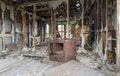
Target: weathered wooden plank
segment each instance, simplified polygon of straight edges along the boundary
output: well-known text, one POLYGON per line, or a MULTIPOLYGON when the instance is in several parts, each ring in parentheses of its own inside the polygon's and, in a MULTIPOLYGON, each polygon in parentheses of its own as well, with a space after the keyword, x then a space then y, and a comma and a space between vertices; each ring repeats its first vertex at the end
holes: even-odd
POLYGON ((69 12, 70 14, 69 9, 69 0, 67 0, 67 24, 64 30, 65 32, 64 37, 67 38, 69 37, 69 27, 70 23, 69 12))
POLYGON ((117 16, 118 22, 117 29, 118 27, 117 32, 117 65, 119 69, 120 67, 120 0, 117 0, 117 16))
POLYGON ((23 22, 22 20, 23 24, 23 39, 24 37, 23 47, 26 47, 26 16, 25 11, 25 7, 23 7, 22 14, 22 18, 23 22))
POLYGON ((39 12, 44 11, 48 11, 52 8, 43 8, 35 10, 38 12, 39 10, 39 12))
POLYGON ((56 37, 56 10, 52 9, 52 20, 53 32, 53 39, 57 38, 56 37))
POLYGON ((34 48, 36 48, 36 33, 37 29, 36 16, 36 5, 32 6, 34 7, 33 11, 34 15, 33 14, 33 19, 34 31, 34 48))

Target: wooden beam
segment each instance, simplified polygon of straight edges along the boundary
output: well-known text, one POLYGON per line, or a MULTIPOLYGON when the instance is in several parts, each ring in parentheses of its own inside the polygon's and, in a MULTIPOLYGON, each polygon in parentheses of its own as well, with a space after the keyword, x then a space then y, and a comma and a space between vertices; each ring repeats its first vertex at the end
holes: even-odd
POLYGON ((36 18, 36 5, 32 6, 34 7, 33 10, 33 15, 34 13, 33 18, 34 31, 34 44, 33 42, 34 46, 34 50, 36 47, 36 33, 37 29, 36 18))
POLYGON ((2 41, 2 50, 5 50, 5 38, 3 36, 2 41))
POLYGON ((26 46, 26 16, 25 11, 25 7, 23 7, 22 14, 22 18, 23 22, 22 20, 23 24, 23 36, 24 40, 23 45, 24 49, 26 46))
POLYGON ((46 31, 46 26, 44 21, 43 30, 43 42, 45 42, 45 41, 46 35, 45 37, 46 34, 45 29, 46 31))
MULTIPOLYGON (((56 9, 57 12, 61 13, 64 18, 66 18, 66 16, 65 12, 58 9, 56 9)), ((69 15, 69 14, 68 13, 68 15, 69 15)))
POLYGON ((54 9, 52 9, 52 13, 51 14, 52 18, 52 22, 53 34, 53 39, 56 39, 56 10, 54 9))
POLYGON ((67 24, 65 30, 66 28, 65 33, 65 38, 68 38, 69 36, 69 28, 70 23, 69 19, 70 21, 69 16, 69 12, 70 14, 69 9, 69 0, 67 2, 67 24))
POLYGON ((40 43, 42 43, 42 37, 43 39, 42 34, 42 26, 43 28, 42 24, 42 20, 40 20, 40 43))
POLYGON ((118 20, 117 29, 117 64, 119 70, 120 67, 120 0, 117 0, 117 22, 118 20))
MULTIPOLYGON (((25 10, 25 14, 26 13, 33 16, 34 14, 25 10)), ((43 18, 39 16, 36 15, 36 18, 39 18, 45 21, 45 18, 43 18)), ((23 8, 19 8, 18 10, 23 10, 23 8)))
POLYGON ((28 27, 29 31, 29 39, 28 37, 29 41, 29 47, 31 47, 31 37, 30 39, 31 33, 31 25, 30 20, 31 22, 30 14, 29 16, 29 26, 28 24, 29 28, 28 27))
MULTIPOLYGON (((104 41, 102 45, 103 51, 105 51, 105 58, 104 60, 108 60, 107 57, 108 52, 107 54, 108 49, 107 51, 108 46, 107 48, 108 40, 107 42, 108 35, 108 8, 107 10, 108 6, 108 0, 106 0, 106 34, 105 32, 106 36, 106 40, 105 37, 103 40, 107 41, 105 42, 104 41), (106 46, 105 50, 104 48, 106 46), (103 44, 107 44, 105 45, 103 44)), ((103 31, 103 27, 102 25, 102 29, 103 31)), ((102 23, 101 22, 101 24, 102 24, 102 23)), ((103 53, 104 53, 104 52, 103 52, 103 53)))
MULTIPOLYGON (((82 32, 84 29, 84 15, 85 11, 84 6, 85 2, 84 4, 84 0, 82 0, 82 32)), ((83 39, 84 41, 84 36, 82 36, 82 44, 81 45, 83 49, 84 47, 84 43, 83 39)))
POLYGON ((1 1, 6 3, 8 5, 12 5, 13 6, 12 0, 9 1, 5 0, 1 0, 1 1))
MULTIPOLYGON (((96 30, 96 40, 97 46, 99 46, 99 39, 98 41, 99 34, 98 33, 100 32, 102 36, 101 29, 99 32, 98 28, 100 20, 99 19, 100 15, 99 17, 99 12, 100 8, 99 10, 100 4, 99 5, 100 1, 99 3, 100 0, 98 0, 96 1, 97 5, 96 4, 97 8, 96 11, 97 11, 96 15, 97 13, 97 18, 96 19, 97 23, 95 24, 97 24, 96 28, 95 32, 96 30)), ((99 50, 99 48, 98 47, 95 49, 99 50)), ((100 49, 100 51, 101 51, 101 50, 100 49)))
POLYGON ((38 13, 43 16, 44 15, 50 15, 50 13, 46 12, 41 12, 43 13, 38 13))
POLYGON ((39 1, 27 2, 20 5, 21 6, 28 6, 37 5, 43 3, 54 1, 58 1, 59 0, 55 0, 47 1, 49 0, 45 1, 46 0, 42 1, 39 1))
POLYGON ((43 8, 35 10, 38 12, 39 10, 39 12, 42 11, 47 11, 51 9, 52 8, 43 8))

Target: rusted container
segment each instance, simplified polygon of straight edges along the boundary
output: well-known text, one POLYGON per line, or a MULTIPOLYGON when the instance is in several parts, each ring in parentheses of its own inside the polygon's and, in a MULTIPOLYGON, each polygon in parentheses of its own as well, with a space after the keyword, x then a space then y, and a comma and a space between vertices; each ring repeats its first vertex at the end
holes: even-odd
POLYGON ((76 40, 72 39, 57 39, 53 40, 50 40, 49 45, 49 59, 54 61, 63 62, 67 62, 71 60, 75 60, 76 58, 76 40))

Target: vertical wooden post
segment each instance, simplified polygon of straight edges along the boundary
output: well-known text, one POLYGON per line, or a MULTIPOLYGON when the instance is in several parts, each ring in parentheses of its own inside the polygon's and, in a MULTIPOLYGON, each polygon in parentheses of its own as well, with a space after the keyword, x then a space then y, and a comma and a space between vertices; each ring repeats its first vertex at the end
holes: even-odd
POLYGON ((53 20, 54 18, 53 23, 54 35, 54 39, 56 39, 56 10, 54 10, 53 20))
MULTIPOLYGON (((108 6, 108 0, 106 0, 106 43, 105 41, 106 46, 104 50, 105 50, 105 58, 104 56, 105 60, 107 60, 107 48, 108 40, 107 42, 108 36, 108 8, 107 10, 108 6)), ((102 44, 103 47, 102 48, 105 46, 103 45, 102 44)))
POLYGON ((84 0, 82 0, 82 29, 84 29, 84 0))
MULTIPOLYGON (((32 33, 33 31, 32 30, 33 26, 31 22, 31 21, 33 17, 33 15, 30 20, 30 36, 34 35, 32 33)), ((31 48, 33 44, 32 38, 30 38, 31 43, 30 41, 31 44, 31 48)))
POLYGON ((37 29, 36 18, 36 5, 33 5, 33 10, 34 16, 33 14, 33 19, 34 31, 34 50, 36 47, 36 33, 37 29))
MULTIPOLYGON (((84 0, 82 0, 82 32, 83 34, 84 26, 84 0)), ((84 48, 84 36, 82 36, 82 48, 84 48)))
POLYGON ((16 8, 14 8, 14 43, 16 43, 16 18, 17 12, 16 8))
POLYGON ((23 45, 24 49, 26 46, 26 16, 25 12, 25 8, 24 6, 22 12, 22 16, 23 28, 23 36, 24 40, 23 45))
POLYGON ((70 23, 69 18, 69 0, 67 2, 67 23, 66 28, 66 32, 65 35, 67 39, 69 35, 69 27, 70 23))
MULTIPOLYGON (((53 8, 51 8, 51 30, 52 28, 51 33, 51 37, 52 37, 54 33, 53 30, 53 11, 54 13, 53 8)), ((53 38, 54 38, 54 37, 53 36, 53 38)))
POLYGON ((31 30, 30 32, 31 28, 30 19, 30 14, 29 17, 29 47, 31 47, 31 40, 30 35, 31 37, 31 30))
POLYGON ((49 37, 52 38, 53 32, 53 26, 52 28, 53 22, 52 23, 53 19, 52 21, 53 15, 52 17, 53 11, 51 7, 51 23, 50 27, 51 31, 50 29, 50 33, 49 37))
MULTIPOLYGON (((96 22, 97 20, 97 25, 96 29, 97 35, 96 33, 97 37, 96 35, 97 43, 97 47, 99 42, 98 38, 99 39, 98 37, 100 36, 98 35, 100 31, 98 30, 99 24, 99 0, 97 0, 97 18, 96 22)), ((97 48, 97 50, 99 50, 98 46, 97 48)))
POLYGON ((30 47, 30 40, 28 39, 30 39, 29 35, 30 37, 29 33, 30 35, 29 31, 30 33, 29 29, 30 25, 30 17, 28 13, 28 22, 27 29, 28 27, 27 33, 28 43, 28 47, 30 47))
POLYGON ((2 40, 2 50, 5 50, 5 37, 3 37, 2 40))
POLYGON ((41 36, 40 44, 42 41, 42 37, 43 39, 42 32, 42 20, 40 20, 40 38, 41 36))
POLYGON ((117 65, 119 69, 120 67, 120 0, 117 0, 117 22, 118 20, 117 29, 117 65))
POLYGON ((53 32, 53 39, 56 39, 56 10, 52 9, 52 20, 53 32))
POLYGON ((43 31, 43 35, 44 33, 43 38, 43 42, 45 42, 46 38, 46 25, 44 20, 43 31))

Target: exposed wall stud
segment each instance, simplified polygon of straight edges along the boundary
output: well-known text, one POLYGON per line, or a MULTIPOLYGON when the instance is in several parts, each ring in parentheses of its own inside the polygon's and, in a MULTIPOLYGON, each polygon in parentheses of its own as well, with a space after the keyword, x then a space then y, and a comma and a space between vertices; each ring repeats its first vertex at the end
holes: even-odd
POLYGON ((24 40, 23 45, 24 49, 26 46, 26 16, 25 12, 25 8, 24 6, 22 12, 22 16, 23 20, 22 18, 23 22, 22 20, 23 24, 23 36, 24 40))
POLYGON ((36 5, 33 5, 33 9, 34 7, 33 11, 34 15, 33 14, 33 19, 34 31, 34 40, 33 42, 34 46, 34 50, 36 47, 36 33, 37 29, 36 16, 36 5))
POLYGON ((117 22, 118 20, 117 29, 117 65, 119 69, 120 67, 120 0, 117 0, 117 22))

